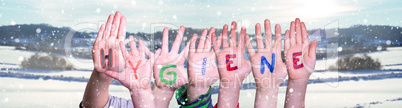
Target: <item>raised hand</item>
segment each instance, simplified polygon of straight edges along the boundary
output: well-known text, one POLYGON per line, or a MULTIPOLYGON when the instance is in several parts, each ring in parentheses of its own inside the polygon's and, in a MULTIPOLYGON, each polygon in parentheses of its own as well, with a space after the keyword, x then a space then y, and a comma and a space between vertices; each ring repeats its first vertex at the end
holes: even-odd
POLYGON ((204 29, 198 42, 197 49, 196 46, 196 42, 198 37, 196 33, 193 35, 190 41, 190 48, 188 64, 188 68, 189 86, 187 90, 188 96, 188 102, 192 102, 196 100, 199 96, 206 93, 209 89, 211 85, 219 79, 219 75, 217 66, 216 65, 216 58, 215 54, 213 50, 211 50, 211 39, 214 34, 215 36, 215 28, 211 27, 207 37, 207 31, 208 30, 204 29))
MULTIPOLYGON (((222 33, 218 38, 217 40, 213 40, 213 47, 217 57, 218 67, 220 78, 222 81, 227 82, 235 82, 235 80, 240 80, 240 82, 238 81, 235 83, 240 83, 248 76, 251 71, 251 67, 248 61, 245 59, 244 54, 245 46, 246 28, 242 27, 241 30, 240 37, 238 45, 236 45, 237 43, 237 34, 236 32, 237 26, 236 22, 232 22, 232 26, 230 34, 230 45, 229 47, 228 38, 228 25, 224 25, 222 33), (221 44, 222 42, 222 50, 220 50, 221 44), (241 78, 239 79, 235 79, 236 77, 241 78)), ((213 39, 217 38, 213 35, 213 39)))
POLYGON ((289 76, 286 96, 285 107, 288 108, 293 107, 291 106, 305 107, 304 102, 305 104, 305 95, 308 81, 310 76, 314 71, 316 60, 316 52, 317 41, 313 41, 309 46, 309 40, 305 24, 297 18, 296 21, 292 21, 290 27, 290 32, 288 29, 285 33, 285 56, 287 68, 289 76))
POLYGON ((136 44, 134 41, 133 36, 129 37, 131 51, 129 52, 128 53, 123 42, 120 42, 120 48, 122 49, 123 57, 125 61, 125 67, 123 72, 121 73, 116 72, 112 71, 106 71, 106 74, 116 79, 117 80, 127 88, 131 91, 144 90, 150 90, 151 88, 150 84, 152 73, 152 68, 155 59, 157 59, 160 53, 160 49, 155 52, 155 55, 151 53, 141 39, 139 42, 139 49, 136 48, 136 44), (151 58, 146 60, 145 55, 149 57, 147 58, 151 58))
POLYGON ((184 67, 184 63, 187 57, 188 53, 188 44, 186 47, 179 55, 178 53, 182 39, 185 30, 184 26, 181 26, 179 30, 170 52, 169 53, 168 44, 169 44, 168 39, 169 35, 168 32, 169 32, 168 28, 164 28, 163 32, 162 47, 162 51, 160 56, 157 58, 153 67, 154 72, 155 84, 159 87, 166 87, 176 89, 180 87, 188 82, 187 75, 187 73, 184 67))
POLYGON ((161 107, 168 107, 168 106, 173 95, 175 90, 185 84, 188 83, 188 79, 187 73, 184 67, 184 63, 186 59, 188 54, 189 44, 187 44, 185 48, 182 50, 180 54, 178 54, 183 35, 185 30, 184 26, 181 26, 177 34, 177 35, 170 52, 169 51, 168 45, 169 43, 168 39, 169 35, 168 32, 169 32, 168 28, 164 28, 163 32, 162 45, 162 50, 161 54, 156 60, 153 67, 153 71, 154 75, 155 83, 152 89, 154 90, 155 102, 156 107, 160 108, 161 107))
POLYGON ((254 49, 250 42, 249 36, 247 34, 246 40, 247 44, 246 44, 252 65, 253 75, 256 82, 257 90, 255 98, 255 107, 258 108, 262 107, 266 108, 267 107, 276 108, 277 104, 277 98, 279 87, 288 74, 286 68, 285 64, 282 60, 281 53, 282 42, 281 31, 280 25, 278 23, 275 27, 275 41, 272 47, 272 38, 270 21, 267 18, 264 22, 265 36, 265 46, 261 32, 261 26, 258 22, 255 27, 255 31, 257 44, 257 53, 254 49))
POLYGON ((297 18, 295 22, 293 20, 291 23, 290 32, 288 29, 285 33, 285 53, 286 63, 289 73, 289 80, 304 79, 308 79, 311 74, 313 73, 316 61, 316 49, 317 41, 313 41, 309 46, 309 40, 305 24, 302 22, 297 18))
POLYGON ((123 16, 121 16, 121 13, 117 11, 115 15, 110 14, 106 24, 107 25, 102 25, 95 40, 95 42, 93 46, 93 52, 94 70, 98 72, 103 73, 107 70, 114 71, 121 71, 124 67, 124 61, 118 44, 120 40, 121 41, 125 41, 124 40, 126 36, 126 18, 123 16))
POLYGON ((127 88, 130 90, 133 102, 135 107, 154 107, 154 99, 151 88, 150 84, 152 73, 151 67, 152 67, 155 59, 157 59, 161 51, 160 49, 155 52, 155 55, 150 52, 146 46, 140 39, 139 43, 139 49, 136 48, 136 44, 134 41, 133 36, 129 37, 131 51, 128 53, 123 42, 122 40, 120 43, 120 47, 126 64, 123 72, 121 73, 110 71, 106 71, 106 74, 112 77, 117 80, 127 88), (145 55, 149 57, 147 58, 151 58, 146 60, 145 55))
POLYGON ((123 58, 121 55, 120 49, 117 44, 119 41, 123 41, 125 39, 126 29, 126 18, 120 15, 120 12, 116 12, 116 15, 109 15, 106 25, 101 25, 94 43, 92 50, 92 54, 94 66, 94 70, 87 84, 82 102, 82 107, 103 107, 107 102, 109 95, 109 86, 112 80, 109 76, 105 74, 106 70, 118 71, 124 68, 124 63, 123 58), (109 50, 111 51, 109 54, 109 50))
POLYGON ((233 108, 237 106, 239 97, 240 89, 243 80, 248 76, 251 71, 251 67, 249 61, 246 60, 244 56, 245 44, 246 30, 245 26, 241 28, 240 37, 238 44, 237 43, 237 35, 236 30, 237 26, 236 22, 232 22, 232 26, 230 36, 230 44, 228 41, 228 25, 224 25, 222 33, 216 41, 216 36, 213 35, 213 47, 216 54, 220 79, 220 86, 218 102, 218 107, 233 108), (222 50, 220 50, 221 42, 222 44, 222 50))

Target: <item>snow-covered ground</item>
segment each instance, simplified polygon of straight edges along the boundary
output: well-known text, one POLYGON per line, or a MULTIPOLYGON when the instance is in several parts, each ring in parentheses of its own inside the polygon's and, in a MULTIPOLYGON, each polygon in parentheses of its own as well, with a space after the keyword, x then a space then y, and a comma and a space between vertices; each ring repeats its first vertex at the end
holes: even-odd
MULTIPOLYGON (((353 81, 334 83, 330 83, 312 84, 308 85, 308 89, 306 97, 306 107, 352 107, 357 105, 368 106, 370 102, 374 102, 379 101, 384 103, 371 106, 376 107, 394 107, 402 105, 402 101, 386 102, 384 100, 398 98, 402 97, 402 86, 398 86, 402 79, 386 79, 384 80, 360 81, 353 81)), ((78 82, 72 82, 49 80, 31 80, 25 79, 0 77, 0 107, 77 107, 82 98, 86 83, 78 82)), ((14 47, 0 46, 0 72, 8 72, 8 71, 20 73, 28 73, 38 75, 62 76, 82 77, 89 78, 93 68, 92 59, 76 59, 68 57, 71 63, 76 65, 74 66, 80 70, 67 71, 53 70, 35 70, 31 69, 27 70, 19 69, 19 66, 24 57, 28 58, 37 52, 18 50, 14 50, 14 47)), ((389 69, 398 70, 402 69, 402 47, 390 48, 386 51, 365 53, 381 62, 385 70, 389 69)), ((316 72, 312 74, 312 79, 323 78, 337 78, 340 76, 364 76, 383 73, 398 72, 402 71, 381 71, 370 73, 361 73, 357 74, 350 72, 341 72, 331 71, 329 72, 316 72)), ((255 90, 242 90, 240 96, 240 107, 253 107, 254 102, 255 90)), ((111 85, 110 90, 110 94, 126 98, 130 98, 127 89, 122 86, 111 85)), ((325 70, 325 68, 333 64, 336 58, 330 58, 326 60, 317 60, 316 70, 325 70)), ((286 88, 281 86, 278 97, 278 107, 283 107, 286 88)), ((255 82, 251 73, 243 83, 248 83, 255 82)), ((176 99, 171 101, 170 107, 177 107, 176 99)), ((213 103, 217 102, 217 94, 212 95, 213 103)), ((213 85, 219 85, 218 82, 213 85)))

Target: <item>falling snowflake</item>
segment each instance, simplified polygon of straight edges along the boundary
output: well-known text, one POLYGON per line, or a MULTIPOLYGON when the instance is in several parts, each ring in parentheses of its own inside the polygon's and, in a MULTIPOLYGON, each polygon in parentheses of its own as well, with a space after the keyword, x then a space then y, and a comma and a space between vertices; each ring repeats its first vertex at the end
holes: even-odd
POLYGON ((136 1, 131 1, 132 6, 133 5, 136 5, 136 1))
POLYGON ((15 25, 16 23, 13 19, 11 22, 11 25, 15 25))
POLYGON ((171 17, 175 20, 178 18, 176 17, 178 16, 174 15, 171 17))
POLYGON ((98 7, 96 10, 96 13, 100 13, 101 11, 100 7, 99 9, 98 7))
POLYGON ((37 28, 36 31, 36 33, 40 33, 41 32, 41 28, 37 28))

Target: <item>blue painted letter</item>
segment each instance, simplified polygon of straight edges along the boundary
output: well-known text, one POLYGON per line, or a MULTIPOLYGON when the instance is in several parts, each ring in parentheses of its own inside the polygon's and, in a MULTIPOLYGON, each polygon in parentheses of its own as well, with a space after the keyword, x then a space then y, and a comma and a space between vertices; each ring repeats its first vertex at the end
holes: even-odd
POLYGON ((271 61, 272 65, 270 65, 266 58, 264 57, 266 56, 262 56, 261 59, 261 66, 260 70, 261 74, 264 74, 265 69, 264 64, 266 64, 268 68, 269 68, 271 73, 273 72, 275 64, 275 53, 272 53, 272 63, 271 61))

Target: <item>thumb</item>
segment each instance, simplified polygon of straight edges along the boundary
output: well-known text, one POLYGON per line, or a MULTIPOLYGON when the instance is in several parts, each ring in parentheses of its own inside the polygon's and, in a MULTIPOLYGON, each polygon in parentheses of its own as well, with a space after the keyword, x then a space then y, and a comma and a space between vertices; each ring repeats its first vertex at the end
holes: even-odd
POLYGON ((119 76, 118 78, 119 74, 118 72, 111 71, 107 71, 104 73, 111 77, 117 80, 119 80, 119 76))
POLYGON ((316 53, 317 41, 315 40, 310 44, 309 49, 309 57, 313 58, 315 61, 316 57, 316 53))

